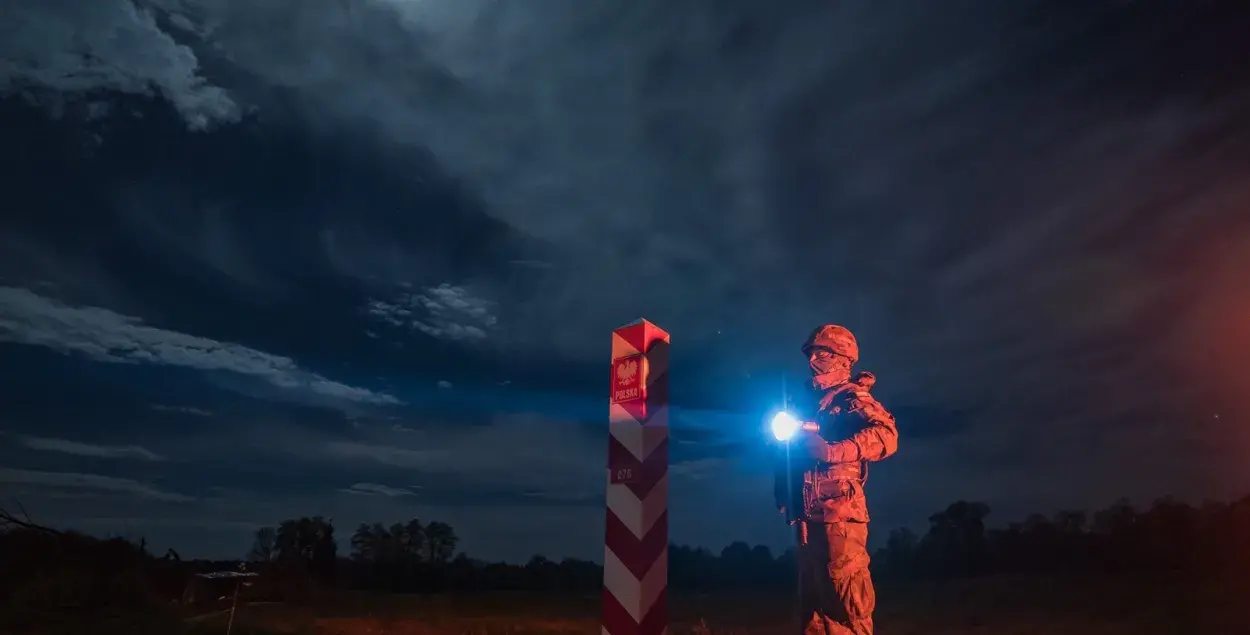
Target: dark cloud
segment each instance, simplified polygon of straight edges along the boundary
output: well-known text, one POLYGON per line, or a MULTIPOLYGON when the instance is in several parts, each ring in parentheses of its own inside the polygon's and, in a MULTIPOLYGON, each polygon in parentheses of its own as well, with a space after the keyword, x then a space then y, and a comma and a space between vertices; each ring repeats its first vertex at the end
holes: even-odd
POLYGON ((48 348, 56 352, 80 355, 97 362, 169 366, 255 377, 281 390, 300 391, 331 400, 372 404, 399 404, 399 400, 389 395, 333 381, 301 368, 291 359, 266 353, 244 346, 171 331, 144 324, 142 320, 98 307, 72 307, 22 288, 0 287, 0 341, 48 348))
POLYGON ((149 407, 156 411, 170 413, 179 413, 193 416, 204 417, 210 417, 214 414, 212 412, 204 409, 191 406, 173 406, 162 404, 153 404, 149 407))
MULTIPOLYGON (((240 109, 223 88, 205 81, 194 51, 179 43, 157 23, 157 15, 144 3, 113 0, 86 5, 57 1, 37 6, 6 2, 6 16, 2 34, 6 70, 0 77, 0 90, 48 89, 40 93, 58 111, 65 106, 64 99, 77 93, 103 89, 142 94, 158 93, 171 101, 192 128, 201 129, 239 118, 240 109)), ((107 111, 103 104, 89 113, 102 114, 107 111)))
POLYGON ((77 494, 83 492, 110 495, 129 495, 146 500, 180 503, 191 502, 193 498, 177 493, 164 491, 143 483, 131 479, 92 474, 27 470, 10 468, 0 468, 0 480, 15 494, 38 492, 39 497, 50 494, 54 497, 59 493, 77 494))
POLYGON ((465 342, 476 342, 487 338, 497 321, 492 312, 491 302, 475 297, 465 288, 444 283, 421 293, 402 291, 392 300, 373 299, 367 306, 367 314, 392 327, 415 330, 434 338, 465 342))
POLYGON ((358 495, 391 497, 412 496, 416 493, 410 488, 399 488, 373 483, 355 483, 349 487, 338 490, 344 493, 358 495))
POLYGON ((116 446, 97 445, 60 439, 35 437, 22 437, 20 441, 25 447, 36 450, 56 452, 78 456, 153 461, 165 461, 164 457, 138 445, 116 446))
MULTIPOLYGON (((1221 2, 954 2, 936 6, 883 2, 606 3, 571 0, 536 7, 488 2, 106 0, 21 7, 1 28, 3 111, 26 154, 2 165, 13 213, 0 222, 0 333, 14 377, 7 429, 84 449, 142 445, 174 472, 224 465, 233 451, 302 471, 303 479, 273 479, 260 459, 234 475, 256 511, 315 506, 379 505, 387 513, 454 511, 488 551, 490 522, 542 503, 553 528, 595 522, 603 475, 603 374, 608 330, 644 315, 673 333, 674 538, 688 541, 785 540, 771 513, 760 425, 766 413, 803 385, 796 346, 813 325, 830 320, 851 326, 903 433, 899 457, 873 471, 874 516, 884 524, 916 523, 953 497, 980 497, 1006 512, 1106 502, 1119 495, 1230 495, 1250 486, 1242 465, 1250 407, 1236 378, 1247 376, 1250 217, 1243 213, 1250 130, 1242 41, 1250 11, 1221 2), (115 439, 77 422, 107 420, 115 439), (759 515, 741 514, 742 500, 759 501, 759 515)), ((560 545, 533 519, 513 539, 560 545)), ((593 553, 597 528, 561 534, 593 553)), ((61 473, 77 474, 64 452, 41 452, 61 473)), ((116 466, 91 465, 102 476, 149 482, 116 466)), ((221 500, 222 518, 253 519, 221 500)))

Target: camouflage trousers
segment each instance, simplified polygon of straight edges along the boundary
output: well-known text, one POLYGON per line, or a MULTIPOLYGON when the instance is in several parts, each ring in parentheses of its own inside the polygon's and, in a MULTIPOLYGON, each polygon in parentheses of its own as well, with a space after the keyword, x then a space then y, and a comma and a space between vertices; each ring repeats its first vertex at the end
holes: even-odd
POLYGON ((875 591, 868 568, 870 559, 867 547, 868 527, 866 523, 849 522, 815 523, 796 523, 798 534, 799 598, 803 635, 871 635, 873 631, 873 613, 876 602, 875 591))

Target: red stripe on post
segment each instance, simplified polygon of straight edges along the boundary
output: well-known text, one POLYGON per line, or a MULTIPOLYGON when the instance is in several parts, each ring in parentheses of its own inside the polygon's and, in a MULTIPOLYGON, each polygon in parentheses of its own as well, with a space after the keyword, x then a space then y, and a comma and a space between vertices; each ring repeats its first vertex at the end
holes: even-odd
POLYGON ((624 444, 614 436, 610 436, 608 465, 614 469, 631 468, 631 478, 624 482, 640 500, 644 500, 655 486, 668 473, 669 459, 669 439, 663 439, 641 463, 624 444))
POLYGON ((629 612, 606 588, 603 593, 603 627, 612 635, 660 635, 668 627, 668 615, 666 594, 661 594, 656 601, 641 620, 636 622, 629 612))
POLYGON ((667 545, 668 524, 667 511, 662 514, 642 539, 637 537, 610 509, 607 513, 607 547, 630 571, 638 580, 642 580, 659 559, 667 545))

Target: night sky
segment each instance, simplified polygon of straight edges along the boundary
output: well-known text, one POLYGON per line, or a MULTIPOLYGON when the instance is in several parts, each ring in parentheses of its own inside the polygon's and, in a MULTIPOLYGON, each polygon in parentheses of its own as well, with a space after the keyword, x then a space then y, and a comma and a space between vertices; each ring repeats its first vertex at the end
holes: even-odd
POLYGON ((815 325, 833 321, 854 329, 879 399, 899 417, 900 452, 874 469, 867 487, 877 540, 895 525, 924 529, 928 515, 959 498, 988 501, 996 525, 1028 514, 1174 496, 1194 502, 1250 494, 1250 44, 1250 3, 1190 1, 978 1, 538 0, 135 0, 0 0, 0 492, 43 523, 147 539, 189 557, 242 557, 256 528, 298 515, 332 516, 344 540, 360 521, 442 520, 455 526, 471 556, 524 561, 533 553, 601 559, 610 330, 644 316, 673 334, 672 541, 718 548, 738 538, 783 549, 789 535, 773 507, 762 419, 807 372, 798 346, 815 325))

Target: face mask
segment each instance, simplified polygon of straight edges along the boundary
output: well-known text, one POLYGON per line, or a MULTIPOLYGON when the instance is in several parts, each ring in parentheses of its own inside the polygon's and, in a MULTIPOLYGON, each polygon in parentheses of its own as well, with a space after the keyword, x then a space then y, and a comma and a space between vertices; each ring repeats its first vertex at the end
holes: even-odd
POLYGON ((809 356, 809 366, 814 377, 820 376, 824 379, 838 383, 850 380, 851 364, 848 358, 838 355, 818 355, 809 356))

